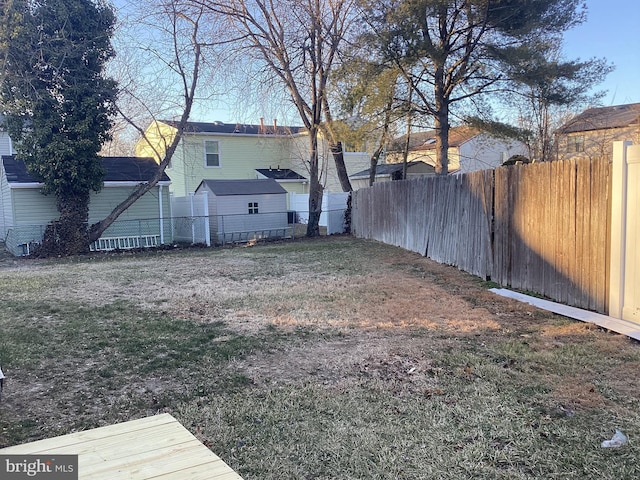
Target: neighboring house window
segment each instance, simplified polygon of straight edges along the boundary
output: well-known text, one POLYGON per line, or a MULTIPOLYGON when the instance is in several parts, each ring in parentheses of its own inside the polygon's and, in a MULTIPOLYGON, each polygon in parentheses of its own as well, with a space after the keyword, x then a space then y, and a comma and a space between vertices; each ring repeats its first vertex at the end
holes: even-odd
POLYGON ((213 141, 205 140, 204 144, 205 146, 205 167, 220 167, 219 142, 217 141, 213 141))
POLYGON ((251 214, 258 214, 258 202, 249 202, 248 205, 248 213, 251 214))
POLYGON ((360 142, 343 142, 342 144, 343 148, 343 152, 348 153, 365 152, 366 150, 366 142, 362 141, 360 142))
POLYGON ((576 153, 583 152, 584 150, 584 137, 583 135, 579 135, 579 136, 570 137, 572 138, 572 151, 576 153))

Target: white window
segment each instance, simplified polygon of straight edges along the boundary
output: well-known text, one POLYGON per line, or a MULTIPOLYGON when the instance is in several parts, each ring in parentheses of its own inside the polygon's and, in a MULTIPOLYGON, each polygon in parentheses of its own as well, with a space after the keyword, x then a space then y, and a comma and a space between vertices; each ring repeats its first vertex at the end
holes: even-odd
POLYGON ((248 213, 251 214, 258 214, 258 202, 249 202, 248 205, 248 213))
POLYGON ((583 152, 584 152, 584 137, 583 135, 579 135, 577 136, 571 137, 572 145, 572 151, 576 153, 583 152))
POLYGON ((204 140, 205 160, 205 167, 220 167, 219 141, 204 140))

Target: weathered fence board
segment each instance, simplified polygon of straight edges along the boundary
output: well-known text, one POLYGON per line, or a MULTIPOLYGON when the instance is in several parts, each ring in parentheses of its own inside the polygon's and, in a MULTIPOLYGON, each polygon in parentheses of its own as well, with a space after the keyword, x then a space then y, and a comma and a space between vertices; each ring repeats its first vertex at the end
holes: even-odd
POLYGON ((420 253, 442 263, 450 264, 480 276, 489 276, 492 270, 491 239, 491 224, 493 180, 492 173, 486 171, 467 174, 463 176, 425 177, 399 182, 386 182, 355 192, 353 201, 352 228, 357 237, 373 239, 420 253))
POLYGON ((501 285, 541 294, 560 302, 587 309, 605 312, 607 307, 608 283, 609 202, 611 167, 607 162, 583 159, 518 166, 502 167, 495 170, 443 177, 424 177, 407 181, 381 183, 354 193, 353 232, 357 237, 374 239, 420 253, 439 262, 449 264, 479 276, 492 279, 501 285))

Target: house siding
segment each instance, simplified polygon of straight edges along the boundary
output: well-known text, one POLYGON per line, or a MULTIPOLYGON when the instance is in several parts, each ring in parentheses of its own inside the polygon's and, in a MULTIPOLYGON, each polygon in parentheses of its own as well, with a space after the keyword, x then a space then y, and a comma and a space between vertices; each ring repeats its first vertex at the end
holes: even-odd
MULTIPOLYGON (((448 170, 463 173, 495 168, 501 165, 503 160, 503 151, 508 158, 516 154, 529 155, 526 146, 519 142, 500 141, 481 133, 460 145, 448 148, 448 170)), ((436 160, 436 153, 434 149, 417 149, 408 153, 408 161, 420 161, 435 166, 436 160)), ((402 163, 402 154, 395 152, 388 156, 387 163, 402 163)))
MULTIPOLYGON (((103 219, 113 210, 114 206, 119 204, 129 196, 135 187, 106 187, 97 193, 92 193, 90 201, 89 222, 94 223, 103 219)), ((160 217, 159 204, 159 196, 158 187, 154 187, 153 189, 145 194, 119 216, 117 221, 147 219, 156 219, 160 217)), ((165 219, 170 216, 169 205, 170 201, 167 187, 163 187, 163 212, 165 219)))
POLYGON ((7 155, 11 155, 13 154, 11 141, 7 133, 5 132, 1 132, 0 130, 0 156, 7 155))
POLYGON ((136 144, 135 153, 137 157, 148 157, 153 158, 159 163, 165 155, 167 145, 171 143, 176 133, 175 129, 161 122, 154 121, 145 132, 148 141, 142 139, 136 144))
MULTIPOLYGON (((26 226, 43 227, 60 217, 53 197, 41 194, 39 188, 18 188, 10 189, 4 175, 1 182, 2 191, 4 229, 1 231, 3 239, 12 226, 26 226)), ((103 236, 108 236, 116 230, 123 232, 127 230, 126 221, 152 220, 153 226, 145 227, 157 230, 158 220, 160 216, 158 194, 158 189, 156 188, 146 194, 119 216, 115 227, 111 227, 103 236)), ((92 193, 90 198, 89 223, 94 223, 106 217, 114 207, 126 198, 132 191, 134 187, 106 187, 97 193, 92 193)), ((163 187, 163 213, 165 220, 165 236, 170 234, 170 199, 167 187, 163 187)), ((131 228, 134 234, 140 232, 138 223, 131 228)))
MULTIPOLYGON (((370 167, 370 158, 367 152, 348 152, 344 154, 345 165, 348 175, 352 175, 370 167)), ((339 180, 334 160, 332 155, 329 154, 327 168, 327 172, 328 172, 325 183, 325 190, 329 192, 342 192, 343 190, 339 180)), ((351 188, 355 188, 353 184, 351 188)))
MULTIPOLYGON (((135 235, 156 235, 160 233, 160 215, 159 188, 155 187, 139 199, 119 216, 115 223, 106 230, 102 237, 113 236, 117 237, 135 235)), ((114 206, 119 204, 128 197, 135 187, 104 187, 100 192, 92 194, 89 215, 89 223, 91 224, 99 221, 106 217, 112 210, 114 206)), ((162 195, 163 238, 166 242, 171 241, 171 223, 170 196, 168 186, 162 186, 162 195)))
POLYGON ((2 162, 0 162, 0 240, 3 241, 5 240, 8 228, 13 227, 13 215, 11 197, 11 191, 4 172, 4 168, 2 162))
POLYGON ((265 135, 248 136, 243 134, 236 137, 220 135, 191 135, 184 137, 172 160, 171 165, 166 171, 172 182, 171 187, 173 193, 177 196, 184 196, 195 190, 203 179, 256 179, 258 175, 255 169, 281 166, 288 169, 287 161, 289 156, 287 145, 288 141, 287 137, 277 137, 265 135), (204 150, 204 144, 205 140, 219 141, 220 167, 205 167, 204 150))
MULTIPOLYGON (((436 162, 436 154, 435 150, 430 149, 428 150, 416 150, 408 152, 407 161, 409 162, 416 161, 420 161, 430 165, 434 166, 436 162)), ((459 168, 460 164, 460 156, 458 147, 449 147, 448 152, 449 170, 455 170, 459 168)), ((395 152, 388 155, 386 163, 403 163, 403 154, 395 152)))
POLYGON ((525 146, 519 143, 498 141, 485 135, 479 135, 466 142, 460 146, 460 157, 464 159, 460 165, 460 173, 465 173, 489 169, 493 169, 499 166, 503 163, 503 153, 504 155, 504 161, 514 155, 522 155, 527 156, 528 152, 525 146))
MULTIPOLYGON (((37 188, 18 188, 12 190, 13 217, 17 219, 16 225, 32 225, 47 224, 59 217, 53 197, 42 195, 37 188)), ((97 193, 92 193, 90 197, 89 222, 94 223, 104 218, 112 211, 113 207, 123 201, 132 192, 134 187, 106 187, 97 193)), ((140 219, 155 219, 160 217, 158 194, 158 188, 154 188, 121 214, 117 221, 140 219)), ((167 187, 163 187, 163 210, 165 217, 169 218, 169 196, 167 187)))
POLYGON ((55 198, 52 196, 43 195, 39 188, 15 188, 11 190, 12 215, 13 213, 14 226, 23 225, 46 225, 51 221, 58 218, 59 214, 56 208, 55 198))
POLYGON ((635 144, 640 144, 640 127, 636 126, 576 132, 565 134, 560 134, 558 140, 558 160, 563 160, 583 158, 598 159, 603 158, 612 159, 614 141, 631 141, 635 144), (583 137, 584 145, 584 149, 578 152, 574 151, 573 147, 576 137, 583 137))
MULTIPOLYGON (((180 198, 194 192, 203 179, 251 179, 260 178, 255 169, 274 167, 289 168, 304 176, 308 176, 309 142, 307 133, 288 135, 225 133, 194 133, 187 130, 184 135, 166 171, 171 180, 171 192, 180 198), (204 141, 219 141, 220 166, 205 167, 204 141)), ((136 147, 136 156, 149 156, 158 159, 164 156, 165 145, 175 134, 175 129, 165 124, 154 122, 147 130, 147 137, 154 146, 158 154, 142 139, 136 147), (167 139, 163 140, 163 134, 167 139)), ((327 144, 320 135, 318 147, 320 162, 320 180, 326 191, 342 192, 334 161, 327 144)), ((348 175, 353 174, 367 167, 369 163, 369 155, 365 152, 359 153, 346 153, 344 157, 348 175)), ((292 193, 308 193, 308 179, 307 181, 282 183, 283 188, 292 193)))

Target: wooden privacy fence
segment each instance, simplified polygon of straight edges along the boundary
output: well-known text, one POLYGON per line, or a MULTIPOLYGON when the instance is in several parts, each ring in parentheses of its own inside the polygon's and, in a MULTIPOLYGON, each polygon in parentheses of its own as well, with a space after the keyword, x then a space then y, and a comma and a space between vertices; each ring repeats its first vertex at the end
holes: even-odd
POLYGON ((354 194, 352 209, 352 233, 358 237, 373 239, 425 255, 436 261, 456 266, 475 275, 486 277, 491 275, 492 269, 491 240, 491 227, 493 176, 492 171, 481 171, 458 176, 436 177, 422 177, 408 181, 378 183, 367 189, 357 190, 354 194))
POLYGON ((399 182, 385 182, 354 192, 351 230, 357 237, 373 239, 414 251, 440 262, 456 266, 462 270, 513 288, 539 293, 560 302, 587 309, 606 312, 608 293, 608 266, 610 166, 607 162, 582 159, 528 165, 501 167, 493 171, 484 171, 445 177, 425 177, 399 182))

